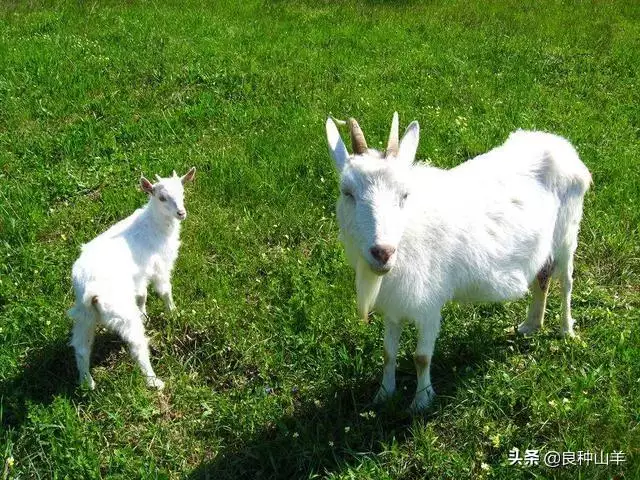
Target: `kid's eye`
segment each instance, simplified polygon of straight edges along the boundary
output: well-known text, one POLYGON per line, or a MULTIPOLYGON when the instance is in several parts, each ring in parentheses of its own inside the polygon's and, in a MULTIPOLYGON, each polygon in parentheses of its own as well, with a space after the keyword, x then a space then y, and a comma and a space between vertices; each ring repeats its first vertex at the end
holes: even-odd
POLYGON ((158 199, 163 202, 166 201, 166 197, 164 195, 160 195, 159 194, 158 199))
POLYGON ((400 199, 400 206, 403 206, 405 202, 408 197, 408 193, 406 193, 402 195, 400 199))
POLYGON ((350 191, 344 190, 343 189, 342 193, 344 196, 352 200, 354 199, 354 198, 353 194, 350 191))

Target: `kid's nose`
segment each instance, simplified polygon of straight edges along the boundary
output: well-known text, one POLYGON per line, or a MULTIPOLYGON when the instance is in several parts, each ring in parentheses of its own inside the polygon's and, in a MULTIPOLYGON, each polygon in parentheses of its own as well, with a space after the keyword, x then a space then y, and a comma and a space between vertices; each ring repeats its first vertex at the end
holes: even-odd
POLYGON ((395 247, 388 245, 376 245, 370 248, 371 256, 383 265, 387 263, 390 257, 395 253, 396 249, 395 247))

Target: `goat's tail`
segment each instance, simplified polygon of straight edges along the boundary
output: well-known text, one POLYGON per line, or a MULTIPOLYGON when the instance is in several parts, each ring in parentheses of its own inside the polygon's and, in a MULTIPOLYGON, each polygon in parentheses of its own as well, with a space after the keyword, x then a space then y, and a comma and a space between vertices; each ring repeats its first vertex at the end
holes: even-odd
POLYGON ((103 296, 100 292, 103 289, 100 289, 96 282, 91 282, 87 284, 82 300, 83 305, 88 309, 93 309, 100 314, 100 303, 103 296))
MULTIPOLYGON (((525 163, 525 174, 533 176, 548 189, 563 199, 571 196, 583 197, 592 183, 591 173, 580 159, 578 153, 572 144, 566 139, 557 135, 545 132, 534 132, 518 130, 510 135, 509 139, 505 145, 511 145, 516 148, 518 154, 523 151, 530 152, 534 160, 525 163)), ((531 156, 526 155, 521 158, 531 159, 531 156)))
POLYGON ((77 321, 81 321, 85 319, 89 320, 90 319, 95 320, 96 316, 100 317, 101 313, 100 302, 101 295, 98 293, 99 289, 95 282, 91 282, 86 287, 81 299, 77 299, 75 305, 66 312, 73 319, 77 321))
POLYGON ((541 165, 542 169, 538 172, 544 177, 544 182, 557 193, 560 198, 565 198, 574 196, 582 198, 592 183, 592 178, 590 172, 581 160, 575 148, 569 141, 562 137, 551 134, 545 134, 546 138, 544 143, 545 148, 541 165))
POLYGON ((592 183, 592 178, 590 173, 584 164, 580 159, 577 152, 574 148, 568 141, 563 141, 564 145, 559 144, 552 149, 546 150, 544 156, 542 163, 542 168, 539 172, 543 178, 541 179, 548 187, 552 189, 562 198, 573 196, 583 197, 592 183))

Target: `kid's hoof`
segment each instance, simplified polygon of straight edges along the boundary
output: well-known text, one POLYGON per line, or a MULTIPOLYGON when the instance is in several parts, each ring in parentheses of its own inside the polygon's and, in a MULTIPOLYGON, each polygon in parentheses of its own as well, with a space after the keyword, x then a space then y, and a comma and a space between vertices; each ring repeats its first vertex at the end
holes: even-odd
POLYGON ((147 383, 148 387, 153 388, 159 390, 163 390, 165 384, 162 380, 157 377, 150 377, 147 379, 147 383))
POLYGON ((91 390, 95 390, 95 384, 96 386, 94 379, 90 376, 83 380, 85 381, 81 381, 81 387, 91 390))
POLYGON ((565 319, 562 323, 561 329, 560 331, 561 337, 566 338, 575 338, 576 336, 575 332, 574 331, 575 320, 573 320, 570 316, 568 320, 565 319))

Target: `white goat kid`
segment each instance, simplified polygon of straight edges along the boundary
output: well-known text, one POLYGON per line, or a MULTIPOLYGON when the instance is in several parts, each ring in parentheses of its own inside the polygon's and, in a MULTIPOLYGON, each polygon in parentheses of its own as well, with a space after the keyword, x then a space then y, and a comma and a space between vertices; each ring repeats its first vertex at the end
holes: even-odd
POLYGON ((531 287, 533 295, 527 318, 518 328, 521 334, 533 333, 542 325, 550 275, 560 278, 563 291, 562 335, 574 336, 570 305, 574 253, 585 194, 591 182, 590 174, 569 142, 561 137, 542 132, 515 131, 503 145, 449 170, 443 170, 424 164, 413 164, 419 140, 419 124, 414 121, 408 126, 402 141, 398 140, 398 113, 393 118, 387 150, 383 153, 368 148, 362 131, 354 119, 348 120, 354 154, 349 155, 333 120, 327 119, 326 132, 331 154, 340 173, 340 196, 336 207, 341 236, 349 262, 355 270, 359 314, 366 319, 371 309, 382 312, 385 323, 383 380, 374 401, 383 401, 395 391, 396 358, 403 320, 415 322, 418 335, 415 363, 417 371, 417 391, 410 409, 416 411, 429 406, 435 393, 431 385, 430 368, 434 346, 440 327, 442 306, 448 301, 502 301, 523 297, 531 287))
POLYGON ((193 180, 196 171, 194 166, 183 177, 178 177, 174 170, 172 178, 157 178, 157 183, 153 184, 142 176, 140 180, 141 187, 150 197, 147 205, 113 226, 90 242, 84 245, 80 256, 73 266, 72 279, 76 298, 75 305, 67 312, 74 322, 71 344, 74 348, 81 385, 86 382, 92 390, 96 385, 90 374, 90 357, 95 335, 96 326, 100 324, 118 333, 129 345, 131 354, 138 363, 150 387, 162 389, 165 385, 154 373, 149 357, 148 341, 145 335, 142 317, 146 312, 147 287, 150 282, 164 301, 165 308, 169 311, 176 309, 172 296, 171 273, 178 254, 180 223, 187 215, 184 203, 184 184, 193 180))

